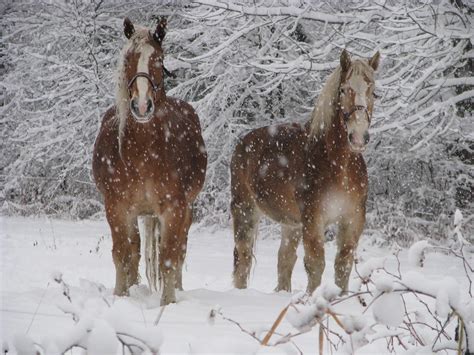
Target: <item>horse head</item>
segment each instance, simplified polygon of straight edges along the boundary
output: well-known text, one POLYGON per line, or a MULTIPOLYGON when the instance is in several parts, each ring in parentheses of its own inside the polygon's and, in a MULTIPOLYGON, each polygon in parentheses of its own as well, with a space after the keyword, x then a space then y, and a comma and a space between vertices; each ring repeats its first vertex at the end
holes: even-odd
POLYGON ((368 130, 371 122, 374 104, 374 91, 375 87, 374 78, 374 73, 378 67, 380 56, 379 51, 371 58, 367 60, 356 60, 352 61, 348 53, 345 49, 341 55, 340 59, 341 73, 341 78, 339 94, 339 101, 340 115, 343 121, 347 135, 350 149, 354 152, 359 153, 364 151, 369 141, 370 136, 368 130))
POLYGON ((163 81, 164 75, 162 42, 166 32, 166 28, 167 20, 161 17, 154 31, 144 28, 135 28, 130 19, 125 18, 124 23, 124 33, 128 40, 122 52, 123 57, 122 59, 119 82, 119 104, 126 105, 129 109, 134 119, 139 122, 147 122, 152 118, 156 107, 159 102, 164 96, 164 85, 163 81))

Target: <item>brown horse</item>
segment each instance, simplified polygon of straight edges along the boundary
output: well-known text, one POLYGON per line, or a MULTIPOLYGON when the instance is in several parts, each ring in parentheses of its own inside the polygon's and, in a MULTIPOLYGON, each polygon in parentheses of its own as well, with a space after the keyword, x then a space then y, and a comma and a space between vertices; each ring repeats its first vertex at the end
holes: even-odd
POLYGON ((327 226, 334 223, 338 225, 337 245, 338 249, 335 264, 335 282, 342 290, 347 290, 355 250, 365 222, 365 207, 367 195, 367 175, 365 162, 361 154, 365 149, 369 139, 368 129, 370 124, 374 102, 374 73, 378 66, 380 56, 378 52, 369 60, 352 60, 344 49, 340 58, 340 65, 332 74, 324 85, 309 122, 305 125, 289 124, 259 128, 250 132, 236 145, 231 164, 231 189, 232 196, 231 209, 233 221, 235 243, 234 256, 234 285, 238 288, 246 288, 252 262, 252 252, 259 220, 263 214, 282 224, 282 238, 278 256, 278 281, 277 290, 291 291, 291 276, 296 259, 296 250, 302 236, 305 252, 304 263, 308 278, 307 292, 312 292, 319 286, 325 266, 324 235, 327 226))
POLYGON ((124 31, 128 40, 123 50, 119 65, 116 104, 105 113, 93 151, 93 173, 96 184, 104 198, 106 215, 111 231, 113 243, 112 253, 116 271, 115 295, 126 295, 130 287, 139 282, 140 239, 137 216, 147 215, 145 227, 147 274, 151 289, 156 286, 157 276, 161 282, 162 290, 161 304, 175 302, 175 288, 182 289, 182 270, 187 244, 187 236, 192 220, 192 205, 204 183, 207 159, 198 116, 190 105, 177 99, 166 96, 163 83, 164 75, 162 42, 165 35, 166 20, 160 20, 154 32, 141 28, 136 28, 128 18, 124 20, 124 31))

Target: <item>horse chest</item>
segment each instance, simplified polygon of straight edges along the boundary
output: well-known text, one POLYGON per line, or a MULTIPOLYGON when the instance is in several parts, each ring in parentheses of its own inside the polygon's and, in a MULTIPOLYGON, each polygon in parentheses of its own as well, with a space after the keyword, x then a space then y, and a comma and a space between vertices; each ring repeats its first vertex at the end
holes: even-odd
POLYGON ((161 161, 159 152, 145 150, 141 152, 137 152, 130 150, 126 150, 121 157, 118 153, 110 159, 102 160, 108 164, 103 163, 102 165, 107 168, 106 172, 110 181, 117 183, 125 184, 127 187, 135 190, 145 186, 145 182, 158 179, 162 176, 165 169, 161 161))
POLYGON ((323 196, 321 200, 321 205, 320 207, 322 210, 329 223, 335 222, 338 218, 350 215, 357 211, 358 202, 354 195, 347 191, 342 190, 328 190, 323 196))

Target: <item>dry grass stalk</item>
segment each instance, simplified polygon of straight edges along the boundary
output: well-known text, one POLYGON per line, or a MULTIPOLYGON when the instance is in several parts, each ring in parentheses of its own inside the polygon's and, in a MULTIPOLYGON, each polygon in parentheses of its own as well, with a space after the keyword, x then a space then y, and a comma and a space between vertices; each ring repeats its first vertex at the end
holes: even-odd
POLYGON ((265 346, 269 344, 268 343, 271 337, 274 333, 276 329, 279 325, 283 319, 287 312, 290 305, 289 303, 283 310, 282 310, 273 324, 271 328, 264 338, 261 344, 265 346))

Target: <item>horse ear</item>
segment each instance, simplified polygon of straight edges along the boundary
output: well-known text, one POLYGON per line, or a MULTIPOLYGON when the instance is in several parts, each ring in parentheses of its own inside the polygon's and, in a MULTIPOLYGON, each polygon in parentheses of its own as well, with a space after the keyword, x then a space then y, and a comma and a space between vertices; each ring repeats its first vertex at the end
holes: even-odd
POLYGON ((158 23, 154 33, 153 34, 153 38, 161 45, 166 33, 167 20, 165 17, 161 17, 158 21, 158 23))
POLYGON ((380 57, 380 53, 381 52, 377 51, 372 58, 369 59, 369 64, 374 70, 378 70, 377 69, 379 65, 380 57))
POLYGON ((340 59, 340 64, 342 71, 342 72, 346 72, 349 68, 351 64, 351 58, 349 53, 344 49, 341 54, 340 59))
POLYGON ((127 16, 124 20, 124 32, 125 36, 129 39, 131 38, 135 31, 133 23, 131 21, 127 16))

